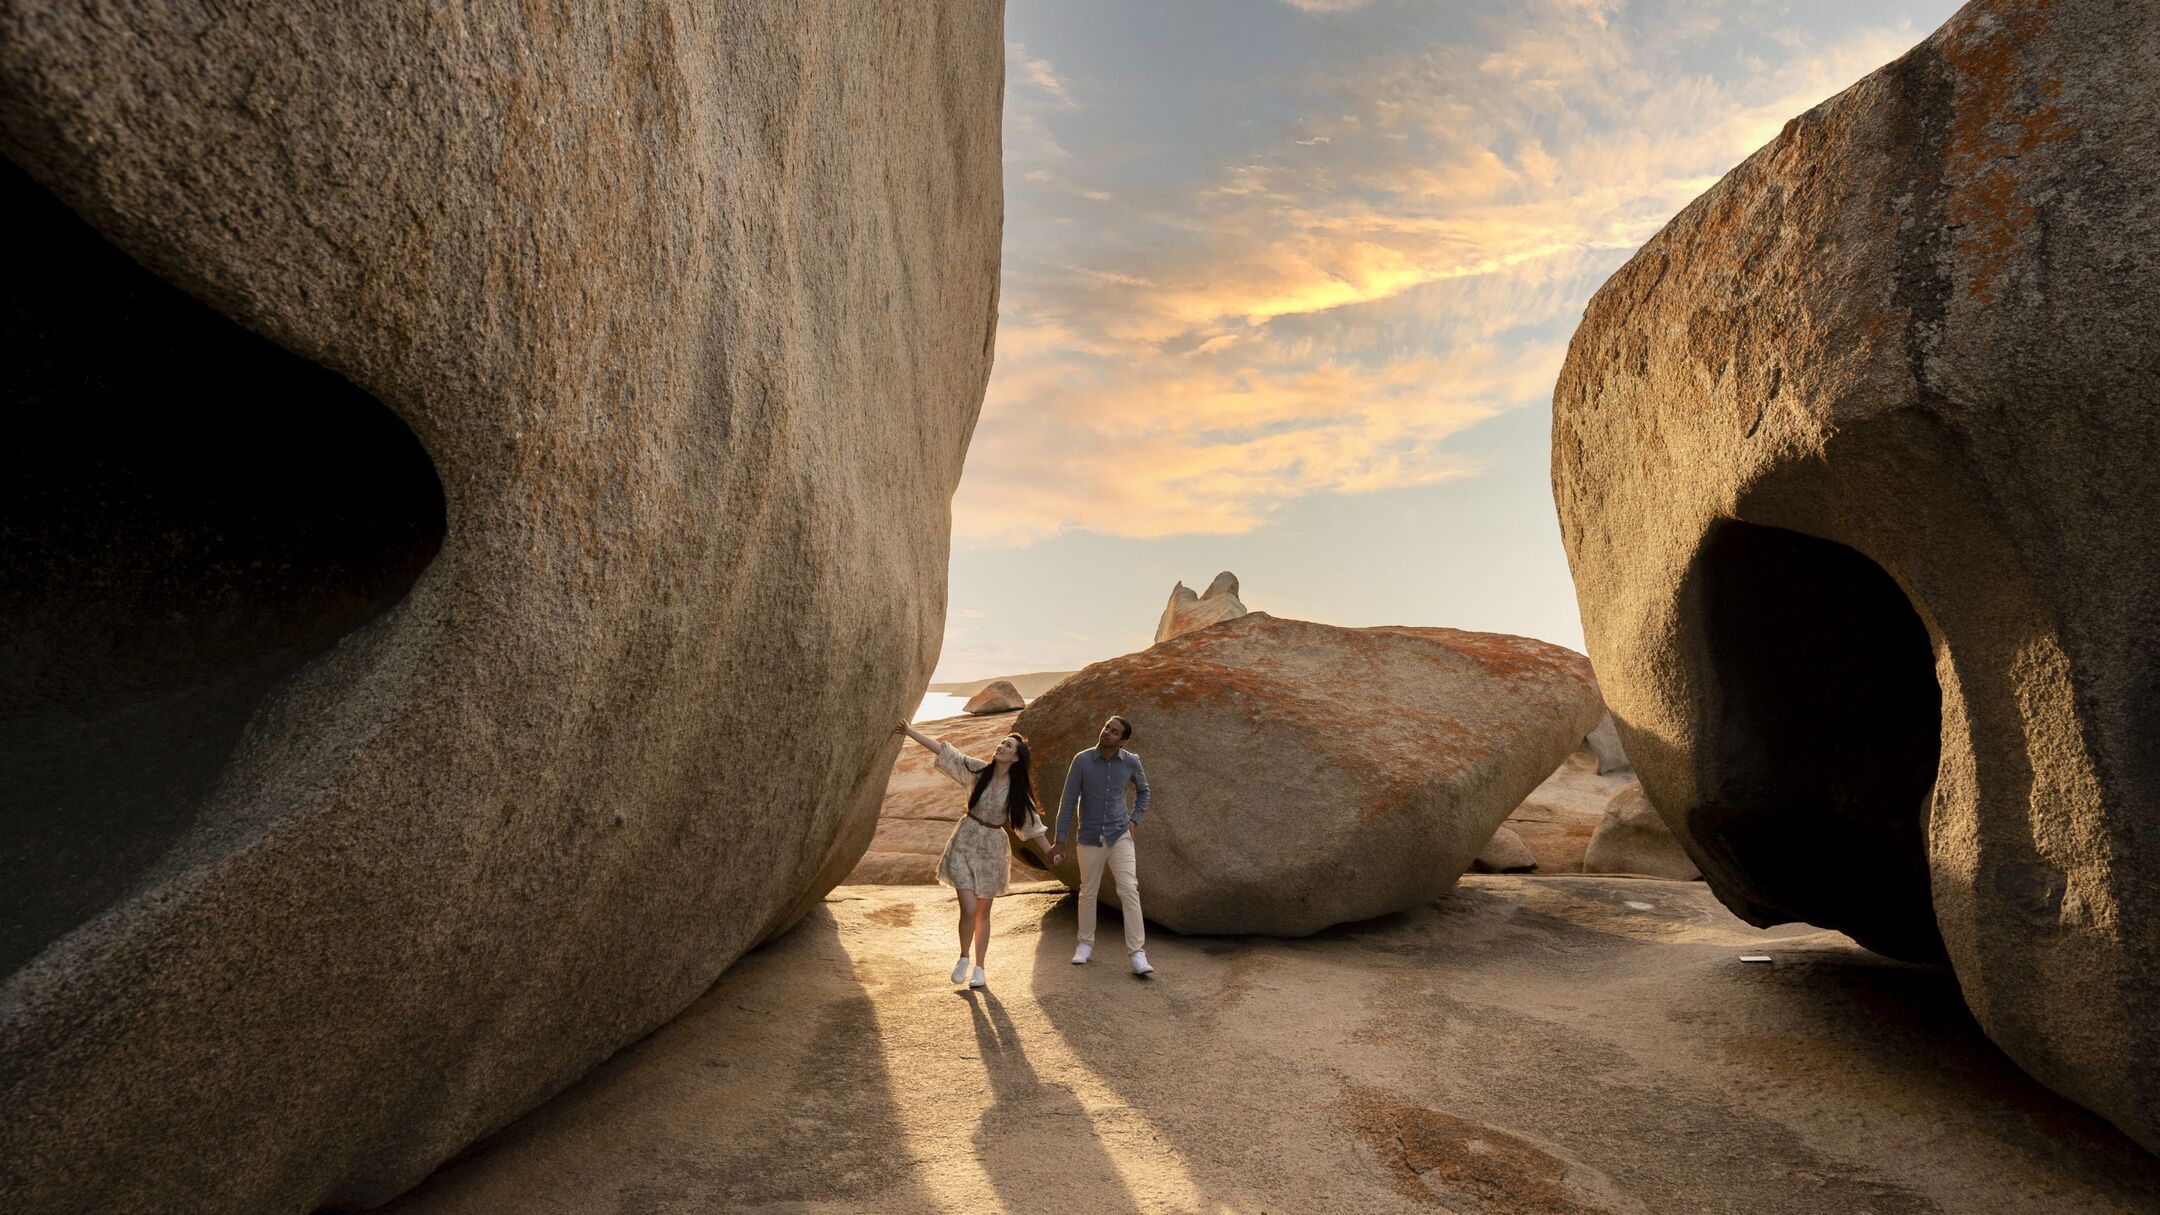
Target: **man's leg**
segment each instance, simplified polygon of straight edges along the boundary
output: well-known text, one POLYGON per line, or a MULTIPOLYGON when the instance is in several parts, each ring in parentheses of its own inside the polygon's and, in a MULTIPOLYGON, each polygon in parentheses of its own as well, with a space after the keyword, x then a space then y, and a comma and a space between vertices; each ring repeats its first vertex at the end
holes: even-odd
POLYGON ((1079 848, 1079 864, 1081 879, 1078 914, 1078 944, 1092 946, 1095 937, 1099 889, 1106 860, 1111 849, 1081 844, 1079 848))
POLYGON ((1140 952, 1144 947, 1144 924, 1137 877, 1136 852, 1133 836, 1129 832, 1107 851, 1107 861, 1120 899, 1127 953, 1140 952))

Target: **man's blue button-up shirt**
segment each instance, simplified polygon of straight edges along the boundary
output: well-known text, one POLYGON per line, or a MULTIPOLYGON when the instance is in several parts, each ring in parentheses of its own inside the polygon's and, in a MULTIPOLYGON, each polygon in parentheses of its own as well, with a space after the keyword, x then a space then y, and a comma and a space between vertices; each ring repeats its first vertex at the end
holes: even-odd
POLYGON ((1067 838, 1067 824, 1077 824, 1077 843, 1105 848, 1115 843, 1147 811, 1151 795, 1139 756, 1122 748, 1114 758, 1105 760, 1098 747, 1091 747, 1075 756, 1068 770, 1053 839, 1067 838), (1128 815, 1125 792, 1129 783, 1136 791, 1135 801, 1128 815))

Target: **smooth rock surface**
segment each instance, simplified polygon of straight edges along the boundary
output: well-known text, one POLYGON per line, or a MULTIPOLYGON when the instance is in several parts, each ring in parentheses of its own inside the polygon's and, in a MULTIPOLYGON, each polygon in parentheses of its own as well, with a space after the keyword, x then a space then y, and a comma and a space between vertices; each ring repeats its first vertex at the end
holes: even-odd
POLYGON ((1632 771, 1632 765, 1626 755, 1610 712, 1603 716, 1598 724, 1586 737, 1585 743, 1596 755, 1596 773, 1601 776, 1617 772, 1632 771))
POLYGON ((942 631, 949 505, 989 368, 999 275, 1002 33, 998 6, 862 2, 804 15, 787 3, 446 7, 428 3, 104 6, 25 1, 0 8, 0 141, 13 235, 6 348, 29 352, 1 386, 11 426, 0 496, 0 712, 0 881, 9 951, 0 1001, 0 1207, 10 1212, 300 1210, 378 1203, 687 1007, 738 956, 810 910, 868 844, 899 718, 929 675, 942 631))
POLYGON ((992 681, 971 696, 964 706, 964 712, 975 715, 997 714, 1015 712, 1024 707, 1025 701, 1018 689, 1009 681, 992 681))
POLYGON ((1159 621, 1154 640, 1158 643, 1191 631, 1245 615, 1248 610, 1239 598, 1240 586, 1234 574, 1224 571, 1216 576, 1204 593, 1197 594, 1180 582, 1176 583, 1159 621))
POLYGON ((1587 874, 1633 875, 1679 880, 1697 880, 1702 874, 1680 846, 1643 791, 1639 782, 1632 782, 1615 796, 1595 830, 1583 857, 1582 871, 1587 874))
MULTIPOLYGON (((1130 718, 1154 801, 1137 834, 1141 896, 1147 919, 1182 932, 1301 934, 1422 904, 1448 889, 1506 817, 1595 724, 1600 705, 1586 660, 1571 651, 1523 638, 1439 628, 1342 628, 1251 613, 1085 669, 1029 705, 1016 724, 1043 758, 1041 789, 1059 790, 1072 756, 1093 743, 1102 722, 1113 712, 1130 718)), ((1057 871, 1069 885, 1078 885, 1077 856, 1057 871)))
POLYGON ((1484 874, 1526 872, 1538 869, 1537 859, 1517 833, 1506 826, 1501 826, 1473 859, 1471 871, 1484 874))
POLYGON ((2160 368, 2160 296, 2151 286, 2160 258, 2160 7, 2140 0, 1975 0, 1913 51, 1805 115, 1691 205, 1604 286, 1588 307, 1556 387, 1552 452, 1558 513, 1600 682, 1646 789, 1722 899, 1752 923, 1807 920, 1902 957, 1948 957, 1982 1026, 2031 1073, 2160 1150, 2160 626, 2160 368))
MULTIPOLYGON (((935 884, 937 865, 957 823, 966 811, 966 792, 936 770, 934 754, 909 741, 894 760, 881 802, 876 829, 868 851, 845 879, 845 884, 935 884)), ((977 758, 988 759, 1005 736, 1014 732, 1016 713, 982 716, 968 715, 917 724, 917 728, 977 758)), ((1063 782, 1063 761, 1047 762, 1031 748, 1031 762, 1038 801, 1055 805, 1056 783, 1046 794, 1043 781, 1063 782)), ((1049 875, 1016 857, 1010 874, 1013 881, 1042 880, 1049 875)))
POLYGON ((1701 883, 1470 876, 1435 905, 1310 940, 1148 938, 1157 977, 1142 983, 1108 965, 1070 966, 1075 900, 1057 887, 998 900, 986 994, 950 988, 951 900, 943 890, 843 888, 779 942, 746 958, 683 1016, 391 1207, 385 1215, 488 1215, 519 1211, 1110 1212, 1653 1212, 1657 1215, 2132 1215, 2160 1191, 2160 1160, 2020 1073, 1978 1033, 1945 970, 1887 961, 1831 931, 1751 928, 1731 917, 1701 883), (1773 966, 1739 963, 1750 952, 1770 952, 1773 966))

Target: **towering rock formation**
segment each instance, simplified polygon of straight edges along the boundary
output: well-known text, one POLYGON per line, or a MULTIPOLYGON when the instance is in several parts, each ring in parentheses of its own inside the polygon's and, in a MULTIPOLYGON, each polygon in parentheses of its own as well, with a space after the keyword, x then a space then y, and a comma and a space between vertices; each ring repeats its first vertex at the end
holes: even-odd
POLYGON ((1203 594, 1196 594, 1181 582, 1176 583, 1160 619, 1154 640, 1158 643, 1184 633, 1245 615, 1248 610, 1239 598, 1239 582, 1233 573, 1225 571, 1218 574, 1203 594))
POLYGON ((2160 252, 2160 8, 2140 0, 1977 0, 1909 54, 1802 117, 1674 220, 1597 294, 1576 336, 1555 394, 1554 494, 1600 681, 1646 791, 1726 903, 1758 925, 1798 919, 1839 928, 1888 953, 1948 958, 1981 1025, 2030 1072, 2160 1150, 2160 519, 2160 296, 2151 287, 2160 252))
POLYGON ((863 852, 897 742, 889 731, 927 679, 941 632, 949 502, 989 369, 999 264, 1002 35, 997 5, 844 4, 807 16, 788 3, 446 7, 432 4, 124 5, 21 1, 0 12, 0 181, 21 255, 5 277, 8 441, 0 470, 0 773, 0 911, 0 1206, 12 1212, 304 1209, 377 1203, 682 1009, 743 951, 794 922, 863 852))

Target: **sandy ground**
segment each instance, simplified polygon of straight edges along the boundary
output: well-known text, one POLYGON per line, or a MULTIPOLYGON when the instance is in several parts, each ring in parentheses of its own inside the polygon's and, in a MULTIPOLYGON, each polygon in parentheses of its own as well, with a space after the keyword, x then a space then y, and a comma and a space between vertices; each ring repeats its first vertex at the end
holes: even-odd
POLYGON ((988 991, 968 994, 946 983, 956 949, 951 894, 937 887, 844 887, 786 937, 742 961, 685 1014, 386 1209, 405 1215, 496 1212, 1316 1211, 1877 1213, 2119 1212, 2160 1210, 2160 1160, 2023 1076, 1977 1032, 1945 971, 1884 961, 1833 932, 1749 929, 1720 908, 1703 885, 1600 877, 1472 877, 1432 906, 1299 941, 1149 936, 1158 977, 1138 981, 1123 968, 1115 911, 1105 910, 1097 962, 1073 967, 1074 900, 1039 886, 998 901, 988 991), (1742 952, 1769 952, 1772 965, 1740 963, 1742 952))

